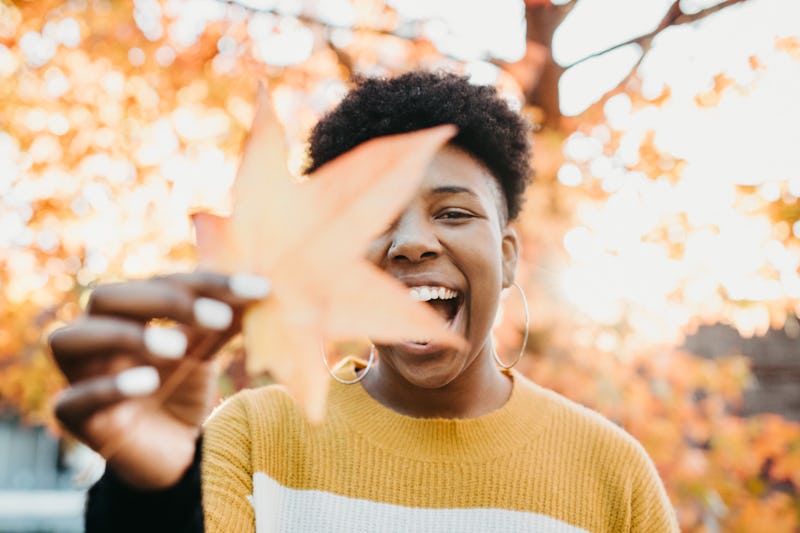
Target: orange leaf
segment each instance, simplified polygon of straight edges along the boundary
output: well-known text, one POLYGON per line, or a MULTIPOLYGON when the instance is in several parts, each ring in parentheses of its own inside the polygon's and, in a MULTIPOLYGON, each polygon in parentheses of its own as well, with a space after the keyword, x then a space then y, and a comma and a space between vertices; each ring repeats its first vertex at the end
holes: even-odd
POLYGON ((202 212, 192 214, 192 219, 195 229, 197 243, 200 250, 200 267, 204 269, 217 269, 229 272, 236 270, 236 265, 233 260, 235 254, 227 257, 213 255, 203 252, 209 250, 221 243, 229 243, 225 246, 233 246, 230 227, 228 218, 202 212))
POLYGON ((245 148, 234 190, 234 207, 230 220, 199 212, 194 216, 201 266, 231 273, 245 271, 264 275, 272 281, 273 290, 268 299, 249 308, 243 322, 248 371, 269 371, 277 381, 282 382, 304 409, 310 421, 319 421, 323 416, 329 378, 320 358, 323 340, 366 336, 376 342, 388 343, 424 337, 462 348, 465 341, 447 329, 439 316, 428 307, 411 299, 406 288, 363 258, 368 243, 391 223, 414 194, 433 155, 456 131, 451 125, 370 140, 318 169, 304 184, 294 184, 285 166, 283 135, 264 92, 259 90, 259 104, 245 148))

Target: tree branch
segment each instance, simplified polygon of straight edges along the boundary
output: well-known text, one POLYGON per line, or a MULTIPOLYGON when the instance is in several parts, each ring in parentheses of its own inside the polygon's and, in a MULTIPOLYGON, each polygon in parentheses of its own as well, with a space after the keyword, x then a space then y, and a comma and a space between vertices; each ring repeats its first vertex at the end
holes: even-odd
POLYGON ((600 56, 625 46, 632 44, 639 44, 643 49, 643 55, 648 51, 654 37, 668 27, 681 25, 697 21, 733 5, 747 1, 748 0, 728 0, 716 5, 692 14, 684 14, 680 11, 679 0, 675 0, 655 30, 612 46, 599 52, 593 53, 569 65, 564 68, 570 68, 589 60, 600 56))
MULTIPOLYGON (((353 32, 363 32, 411 41, 420 38, 422 34, 408 35, 399 35, 395 30, 370 26, 358 25, 349 26, 333 24, 306 14, 290 15, 308 25, 324 30, 326 44, 335 54, 340 65, 346 72, 349 78, 353 77, 355 69, 351 57, 343 50, 334 44, 331 35, 332 31, 339 29, 347 30, 353 32)), ((241 0, 220 0, 229 5, 234 5, 254 13, 265 13, 284 16, 274 8, 260 8, 243 4, 241 0)), ((442 56, 459 61, 464 61, 449 54, 442 53, 442 56)), ((485 59, 495 64, 499 64, 495 60, 485 59)))
POLYGON ((315 26, 323 26, 329 29, 345 29, 345 30, 366 32, 400 38, 405 38, 398 35, 389 29, 369 26, 357 25, 350 26, 333 24, 306 14, 289 15, 285 15, 273 8, 260 8, 244 4, 239 0, 220 0, 229 5, 233 5, 254 13, 264 13, 282 16, 290 16, 304 23, 315 26))

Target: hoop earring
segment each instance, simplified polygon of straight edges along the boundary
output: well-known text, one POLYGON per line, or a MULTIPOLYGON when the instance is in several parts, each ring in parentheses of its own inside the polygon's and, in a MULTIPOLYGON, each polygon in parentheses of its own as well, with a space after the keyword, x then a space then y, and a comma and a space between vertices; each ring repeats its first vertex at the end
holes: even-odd
POLYGON ((510 370, 512 368, 520 361, 524 354, 527 345, 529 334, 529 309, 527 299, 523 289, 515 280, 512 284, 519 292, 522 300, 524 312, 525 321, 524 336, 522 346, 518 355, 514 361, 510 364, 503 363, 496 351, 493 347, 493 356, 497 365, 506 370, 510 370))
POLYGON ((322 343, 320 349, 322 360, 328 372, 334 380, 342 384, 347 385, 355 384, 363 380, 371 368, 374 362, 376 349, 374 345, 371 346, 369 358, 366 366, 362 372, 357 375, 357 377, 351 380, 346 380, 335 374, 329 365, 322 343))

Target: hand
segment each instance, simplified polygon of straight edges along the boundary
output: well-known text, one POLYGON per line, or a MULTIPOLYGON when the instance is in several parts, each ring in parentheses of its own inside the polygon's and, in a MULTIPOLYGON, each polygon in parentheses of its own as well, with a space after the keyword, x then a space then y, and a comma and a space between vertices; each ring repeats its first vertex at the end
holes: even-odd
POLYGON ((166 488, 177 482, 191 463, 200 426, 209 412, 216 381, 211 357, 241 328, 241 315, 246 305, 269 294, 269 284, 266 279, 244 274, 230 277, 206 272, 196 272, 99 286, 94 290, 84 317, 52 334, 49 341, 55 360, 71 385, 57 399, 54 412, 65 428, 107 459, 109 467, 133 486, 144 489, 166 488), (170 319, 178 325, 168 327, 148 324, 153 319, 170 319))

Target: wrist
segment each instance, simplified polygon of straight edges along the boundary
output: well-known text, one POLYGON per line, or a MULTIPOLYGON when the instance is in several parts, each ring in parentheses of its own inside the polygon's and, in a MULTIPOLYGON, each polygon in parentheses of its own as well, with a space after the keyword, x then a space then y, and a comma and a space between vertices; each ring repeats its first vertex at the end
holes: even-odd
POLYGON ((147 453, 143 450, 132 450, 132 454, 121 450, 112 457, 107 459, 107 468, 122 482, 134 489, 142 491, 155 491, 168 489, 178 484, 193 464, 199 452, 198 448, 199 444, 198 433, 190 438, 182 439, 170 439, 168 454, 163 446, 156 447, 147 453))

